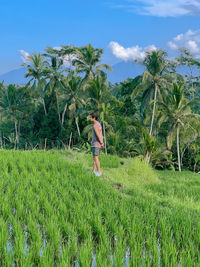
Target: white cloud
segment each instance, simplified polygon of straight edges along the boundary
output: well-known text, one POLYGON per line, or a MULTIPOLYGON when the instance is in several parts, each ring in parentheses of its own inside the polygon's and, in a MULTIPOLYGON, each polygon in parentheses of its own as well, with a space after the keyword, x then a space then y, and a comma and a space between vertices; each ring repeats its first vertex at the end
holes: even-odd
POLYGON ((72 54, 73 55, 66 55, 61 58, 63 58, 63 62, 65 66, 70 67, 72 63, 73 60, 77 58, 77 56, 72 54))
POLYGON ((183 39, 184 35, 182 34, 177 35, 174 39, 174 41, 179 41, 183 39))
POLYGON ((62 50, 61 49, 61 47, 59 45, 58 47, 54 47, 52 48, 58 51, 62 50))
POLYGON ((200 0, 124 0, 125 4, 121 5, 117 5, 114 7, 119 8, 123 8, 135 13, 138 13, 143 15, 147 15, 161 17, 173 17, 189 15, 200 15, 200 0))
POLYGON ((28 61, 28 57, 31 55, 29 53, 23 50, 19 50, 20 56, 21 54, 21 58, 23 62, 23 63, 27 63, 28 61))
POLYGON ((187 45, 189 49, 192 53, 198 53, 200 51, 200 47, 198 47, 198 44, 194 41, 191 40, 187 42, 187 45))
POLYGON ((161 17, 173 17, 187 15, 189 11, 178 3, 180 1, 148 1, 150 2, 149 5, 144 6, 140 13, 145 15, 149 15, 161 17))
POLYGON ((169 45, 170 49, 174 50, 178 49, 178 47, 174 42, 170 41, 169 43, 168 41, 168 47, 169 45))
POLYGON ((145 48, 140 47, 137 45, 132 47, 126 48, 125 48, 118 43, 113 41, 111 42, 110 42, 109 46, 114 56, 115 56, 120 59, 124 61, 133 60, 143 61, 146 55, 147 50, 148 51, 152 51, 157 49, 156 48, 154 45, 149 46, 145 48))
MULTIPOLYGON (((63 59, 63 63, 66 67, 70 67, 72 63, 72 60, 76 59, 78 57, 74 54, 68 54, 70 55, 66 55, 59 57, 63 59)), ((60 46, 56 46, 58 47, 54 47, 52 48, 56 50, 59 51, 63 48, 60 46)))
POLYGON ((145 48, 145 52, 147 52, 156 51, 157 49, 155 45, 151 45, 145 48))
POLYGON ((173 50, 176 50, 180 48, 186 48, 192 53, 196 56, 199 55, 200 51, 200 29, 195 31, 189 30, 185 33, 182 33, 173 38, 173 40, 169 42, 168 43, 169 48, 173 50))

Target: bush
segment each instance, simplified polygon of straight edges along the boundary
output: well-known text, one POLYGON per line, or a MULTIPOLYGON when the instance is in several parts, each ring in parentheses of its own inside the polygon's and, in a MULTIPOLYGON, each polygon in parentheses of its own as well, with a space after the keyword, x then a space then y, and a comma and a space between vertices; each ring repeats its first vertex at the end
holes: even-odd
POLYGON ((152 168, 152 167, 145 162, 145 160, 139 157, 135 157, 132 161, 132 162, 128 168, 127 173, 128 171, 128 175, 132 177, 135 181, 136 183, 147 184, 158 183, 159 181, 158 177, 156 173, 152 168))

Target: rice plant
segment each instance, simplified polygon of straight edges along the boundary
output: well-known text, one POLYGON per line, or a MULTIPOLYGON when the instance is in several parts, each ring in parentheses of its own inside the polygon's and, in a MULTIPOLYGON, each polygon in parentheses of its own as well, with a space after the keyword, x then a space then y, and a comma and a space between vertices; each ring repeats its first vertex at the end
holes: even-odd
POLYGON ((0 171, 0 186, 2 194, 0 196, 0 266, 9 266, 107 266, 198 266, 200 262, 199 250, 200 244, 200 227, 199 223, 200 213, 200 183, 199 176, 188 172, 180 174, 168 171, 164 172, 154 171, 138 159, 132 161, 123 159, 124 164, 119 164, 122 160, 102 155, 104 177, 100 178, 93 176, 88 170, 90 163, 86 166, 86 161, 90 159, 88 155, 72 152, 66 158, 64 153, 53 151, 46 152, 42 151, 1 151, 0 161, 2 167, 0 171), (112 184, 117 181, 123 181, 123 188, 116 189, 112 184), (81 161, 77 160, 80 155, 81 161), (72 160, 68 157, 72 156, 72 160))

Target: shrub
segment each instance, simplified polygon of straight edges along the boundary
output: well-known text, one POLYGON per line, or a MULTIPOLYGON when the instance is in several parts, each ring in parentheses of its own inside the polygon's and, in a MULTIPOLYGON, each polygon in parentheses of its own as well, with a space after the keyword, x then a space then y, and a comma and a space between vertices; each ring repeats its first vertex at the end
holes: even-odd
POLYGON ((146 163, 145 160, 139 157, 135 157, 132 161, 127 171, 129 176, 130 176, 138 183, 147 184, 158 183, 159 181, 159 180, 156 173, 149 164, 146 163))

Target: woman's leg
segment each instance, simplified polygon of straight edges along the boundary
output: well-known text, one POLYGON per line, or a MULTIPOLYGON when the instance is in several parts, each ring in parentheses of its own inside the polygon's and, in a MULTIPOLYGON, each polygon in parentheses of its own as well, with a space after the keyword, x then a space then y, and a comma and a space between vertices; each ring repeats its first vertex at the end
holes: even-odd
POLYGON ((98 156, 94 156, 95 161, 98 173, 101 173, 100 167, 100 163, 99 158, 98 156))
POLYGON ((96 165, 95 156, 93 156, 93 172, 97 171, 96 170, 96 165))

